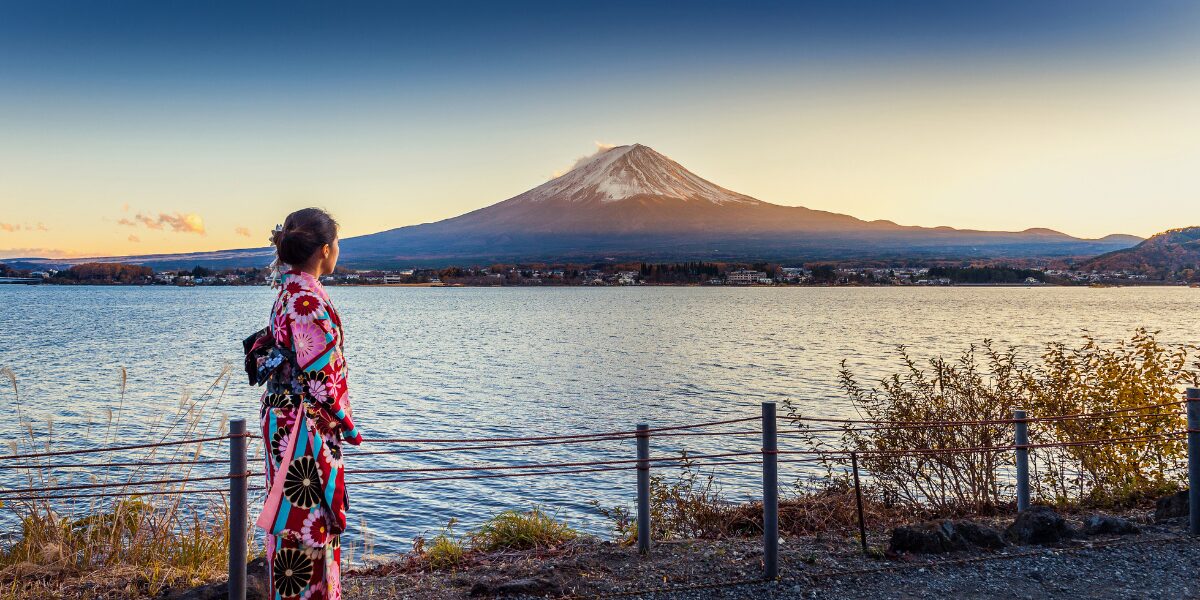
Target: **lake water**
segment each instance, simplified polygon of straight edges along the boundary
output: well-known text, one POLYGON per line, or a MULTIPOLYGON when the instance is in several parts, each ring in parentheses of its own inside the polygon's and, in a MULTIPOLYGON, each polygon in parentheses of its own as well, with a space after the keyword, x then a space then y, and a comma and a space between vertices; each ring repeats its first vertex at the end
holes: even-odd
MULTIPOLYGON (((1163 342, 1200 342, 1200 291, 1183 288, 552 288, 340 288, 329 288, 345 324, 352 399, 358 425, 367 438, 523 436, 625 430, 640 422, 663 426, 757 415, 761 401, 794 400, 812 414, 849 415, 849 404, 837 388, 837 369, 842 359, 865 378, 877 378, 897 368, 895 345, 906 344, 917 357, 957 353, 986 337, 1034 352, 1046 341, 1076 341, 1086 329, 1104 341, 1127 337, 1138 325, 1161 330, 1163 342)), ((117 425, 107 412, 120 410, 119 438, 126 444, 167 437, 182 395, 206 404, 205 419, 242 415, 256 428, 260 390, 247 387, 241 372, 240 340, 265 324, 274 292, 265 288, 232 288, 0 286, 0 365, 10 366, 18 377, 24 414, 34 421, 37 439, 45 441, 52 418, 54 449, 99 443, 117 425), (235 369, 216 391, 205 392, 227 364, 235 369), (127 392, 121 403, 119 368, 128 370, 127 392)), ((453 516, 467 528, 499 510, 540 505, 582 529, 603 533, 605 525, 589 502, 632 505, 633 471, 581 475, 351 486, 352 538, 368 528, 382 553, 406 549, 414 535, 435 531, 453 516)), ((421 467, 624 459, 635 456, 632 440, 461 453, 347 457, 348 467, 421 467)), ((752 451, 759 447, 755 437, 677 437, 654 439, 654 453, 752 451)), ((717 479, 732 500, 752 495, 759 480, 755 467, 737 466, 717 470, 717 479)), ((11 412, 0 427, 7 440, 20 435, 12 390, 4 388, 0 400, 11 412)), ((223 444, 207 444, 204 456, 223 458, 223 444)), ((77 472, 62 472, 61 482, 89 481, 77 472)), ((12 485, 20 481, 14 471, 2 471, 0 481, 12 485)), ((783 465, 784 482, 801 473, 800 467, 783 465)), ((224 466, 197 467, 197 474, 220 474, 224 466)))

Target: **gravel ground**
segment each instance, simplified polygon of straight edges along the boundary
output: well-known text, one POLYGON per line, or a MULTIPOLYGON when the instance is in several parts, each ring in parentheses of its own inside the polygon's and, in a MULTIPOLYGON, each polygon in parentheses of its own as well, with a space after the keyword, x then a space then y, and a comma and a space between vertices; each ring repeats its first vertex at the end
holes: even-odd
MULTIPOLYGON (((649 557, 640 557, 635 550, 600 541, 587 541, 550 553, 505 553, 479 557, 455 572, 424 572, 399 564, 347 576, 343 585, 346 599, 427 599, 485 597, 610 597, 667 599, 726 598, 954 598, 961 600, 980 598, 1200 598, 1200 580, 1195 577, 1200 561, 1200 538, 1184 537, 1182 524, 1148 525, 1145 518, 1141 535, 1084 537, 1052 547, 1012 546, 997 552, 978 551, 916 557, 863 557, 853 536, 785 538, 780 551, 780 582, 725 585, 736 581, 751 582, 759 576, 763 564, 759 539, 678 542, 657 544, 649 557), (676 591, 650 591, 676 587, 676 591)), ((881 546, 886 544, 887 531, 874 531, 870 538, 881 546)))

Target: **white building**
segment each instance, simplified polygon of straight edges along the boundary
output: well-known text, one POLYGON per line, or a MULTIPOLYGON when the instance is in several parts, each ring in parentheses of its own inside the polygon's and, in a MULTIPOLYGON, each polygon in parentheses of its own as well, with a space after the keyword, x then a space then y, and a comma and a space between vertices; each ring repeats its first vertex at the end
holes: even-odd
POLYGON ((768 279, 765 272, 746 270, 738 270, 727 273, 727 279, 728 283, 735 284, 747 285, 760 282, 764 279, 768 279))

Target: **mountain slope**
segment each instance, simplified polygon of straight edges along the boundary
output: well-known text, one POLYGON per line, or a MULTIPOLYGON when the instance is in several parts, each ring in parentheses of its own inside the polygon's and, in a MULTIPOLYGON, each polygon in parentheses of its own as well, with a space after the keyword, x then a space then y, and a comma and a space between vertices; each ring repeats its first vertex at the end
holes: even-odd
POLYGON ((1188 270, 1200 272, 1200 225, 1170 230, 1157 234, 1143 241, 1136 246, 1107 253, 1082 263, 1080 269, 1112 272, 1122 270, 1159 278, 1181 273, 1188 270))

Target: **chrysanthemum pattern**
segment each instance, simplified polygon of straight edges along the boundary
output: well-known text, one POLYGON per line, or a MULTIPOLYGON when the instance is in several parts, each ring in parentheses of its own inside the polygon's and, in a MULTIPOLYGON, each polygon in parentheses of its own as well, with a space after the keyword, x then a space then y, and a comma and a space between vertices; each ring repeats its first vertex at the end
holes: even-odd
POLYGON ((301 537, 304 544, 310 547, 322 547, 327 543, 328 534, 323 511, 318 507, 312 511, 305 520, 301 530, 301 537))
POLYGON ((272 562, 272 580, 274 589, 281 597, 290 597, 299 595, 309 585, 313 572, 313 561, 303 552, 294 548, 282 548, 275 553, 272 562))

